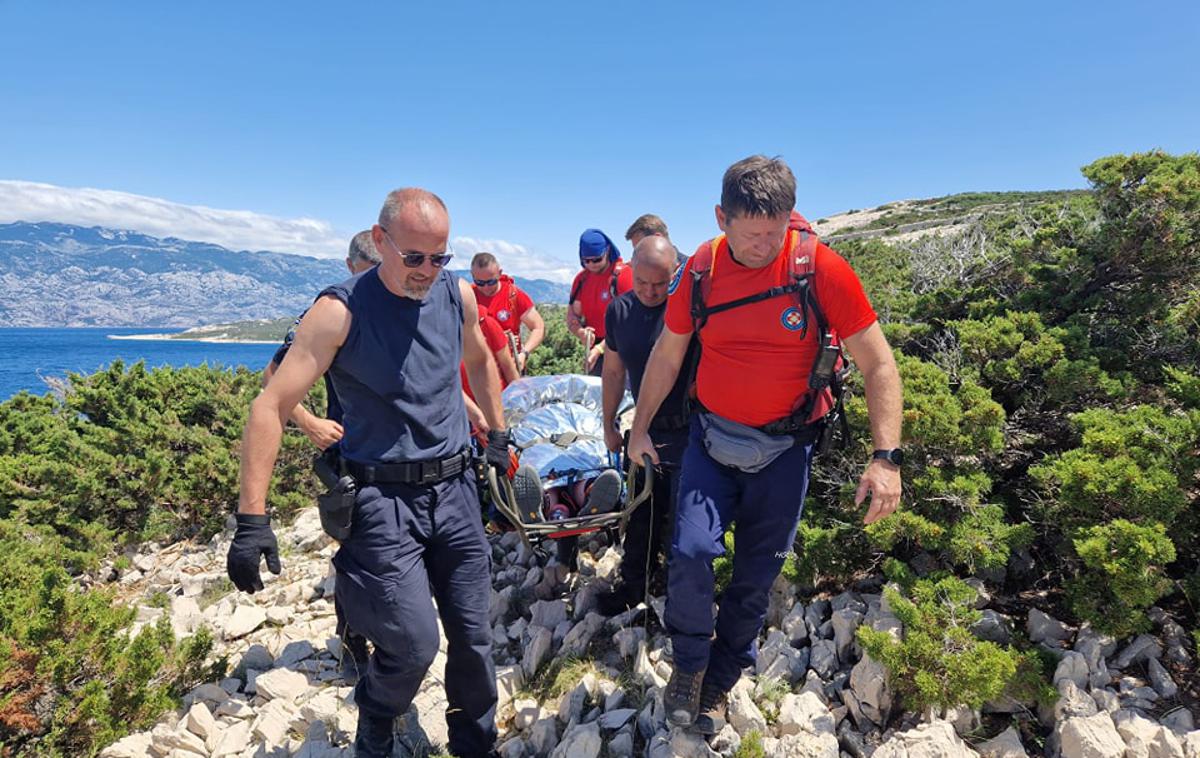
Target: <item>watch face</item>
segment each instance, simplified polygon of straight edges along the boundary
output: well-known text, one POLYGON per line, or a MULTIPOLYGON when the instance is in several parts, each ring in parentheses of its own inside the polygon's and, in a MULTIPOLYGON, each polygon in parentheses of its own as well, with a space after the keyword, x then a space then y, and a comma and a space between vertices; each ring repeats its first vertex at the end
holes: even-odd
POLYGON ((904 459, 904 453, 902 449, 897 448, 889 450, 877 450, 873 455, 874 458, 883 459, 899 467, 903 465, 904 459))

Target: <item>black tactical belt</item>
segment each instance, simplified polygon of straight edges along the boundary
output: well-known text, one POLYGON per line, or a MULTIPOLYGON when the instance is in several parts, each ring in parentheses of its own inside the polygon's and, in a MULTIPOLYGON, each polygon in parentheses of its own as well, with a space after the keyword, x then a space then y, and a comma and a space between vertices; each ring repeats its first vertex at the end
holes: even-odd
POLYGON ((364 464, 349 460, 345 461, 346 470, 353 476, 359 486, 375 484, 415 484, 426 485, 444 481, 460 474, 470 468, 471 454, 469 447, 446 458, 424 461, 371 464, 364 464))

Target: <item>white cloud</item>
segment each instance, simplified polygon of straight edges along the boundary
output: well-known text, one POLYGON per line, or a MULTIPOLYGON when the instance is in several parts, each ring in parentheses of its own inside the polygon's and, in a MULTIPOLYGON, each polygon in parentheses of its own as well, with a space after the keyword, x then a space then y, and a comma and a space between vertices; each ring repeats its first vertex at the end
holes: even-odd
MULTIPOLYGON (((248 211, 219 209, 177 203, 168 200, 112 190, 61 187, 43 183, 15 180, 0 180, 0 222, 52 222, 135 231, 157 237, 169 237, 213 243, 234 250, 261 250, 308 255, 321 258, 340 258, 345 257, 348 239, 336 233, 328 221, 308 218, 286 219, 248 211)), ((508 241, 457 237, 452 242, 456 255, 451 265, 455 268, 467 268, 474 252, 487 251, 495 254, 507 272, 525 277, 570 283, 577 269, 569 264, 508 241)))
POLYGON ((117 191, 86 188, 68 188, 26 181, 0 180, 0 222, 53 222, 136 231, 158 237, 169 237, 214 243, 233 250, 267 250, 331 258, 344 257, 348 239, 336 234, 329 222, 308 218, 285 219, 248 211, 228 210, 180 204, 168 200, 117 191))
POLYGON ((452 244, 455 254, 451 264, 452 268, 459 269, 469 268, 470 260, 475 253, 483 251, 493 253, 505 272, 532 279, 540 279, 563 283, 570 283, 578 270, 578 266, 573 266, 540 253, 532 251, 524 246, 501 240, 486 240, 460 236, 453 239, 452 244))

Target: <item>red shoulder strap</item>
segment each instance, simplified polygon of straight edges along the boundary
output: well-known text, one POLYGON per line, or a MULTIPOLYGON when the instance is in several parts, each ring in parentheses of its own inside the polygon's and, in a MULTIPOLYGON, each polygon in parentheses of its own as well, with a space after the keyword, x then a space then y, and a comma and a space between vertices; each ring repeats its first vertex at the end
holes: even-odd
POLYGON ((810 230, 796 230, 796 237, 789 254, 789 270, 793 279, 801 278, 815 273, 815 262, 817 246, 819 241, 817 235, 810 230))

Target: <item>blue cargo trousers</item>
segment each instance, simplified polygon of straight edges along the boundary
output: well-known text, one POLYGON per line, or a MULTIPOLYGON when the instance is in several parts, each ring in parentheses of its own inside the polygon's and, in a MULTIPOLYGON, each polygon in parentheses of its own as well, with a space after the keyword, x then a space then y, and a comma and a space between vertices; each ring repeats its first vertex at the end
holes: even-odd
POLYGON ((469 472, 433 485, 391 484, 364 487, 359 491, 350 535, 333 559, 337 569, 336 594, 350 627, 375 644, 366 673, 355 687, 356 705, 374 717, 392 718, 407 711, 438 651, 439 638, 434 600, 447 638, 445 681, 449 751, 464 758, 489 755, 496 739, 495 713, 497 696, 489 618, 491 551, 484 534, 473 476, 469 472))
POLYGON ((748 473, 719 464, 706 452, 698 419, 693 419, 680 477, 674 533, 669 562, 665 622, 672 641, 675 668, 690 673, 706 670, 705 685, 727 692, 735 684, 743 668, 756 663, 757 639, 766 616, 769 591, 793 545, 806 494, 812 457, 812 444, 796 444, 759 472, 748 473), (713 560, 725 553, 724 533, 733 523, 734 549, 732 578, 722 594, 715 622, 713 617, 714 587, 713 560))

